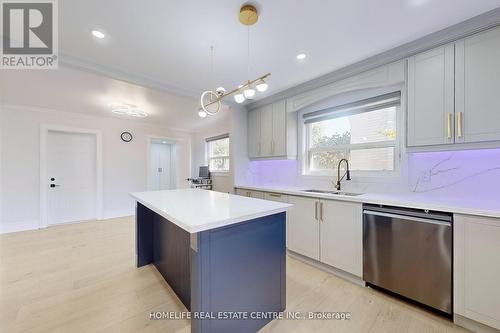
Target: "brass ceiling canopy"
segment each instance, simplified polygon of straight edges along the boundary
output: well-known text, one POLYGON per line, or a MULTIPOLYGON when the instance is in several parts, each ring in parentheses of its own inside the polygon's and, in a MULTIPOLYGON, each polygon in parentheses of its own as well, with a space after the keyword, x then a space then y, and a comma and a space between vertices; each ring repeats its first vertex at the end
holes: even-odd
POLYGON ((244 25, 250 26, 254 24, 258 21, 258 12, 255 6, 246 4, 248 5, 243 5, 240 10, 239 19, 240 22, 244 25))

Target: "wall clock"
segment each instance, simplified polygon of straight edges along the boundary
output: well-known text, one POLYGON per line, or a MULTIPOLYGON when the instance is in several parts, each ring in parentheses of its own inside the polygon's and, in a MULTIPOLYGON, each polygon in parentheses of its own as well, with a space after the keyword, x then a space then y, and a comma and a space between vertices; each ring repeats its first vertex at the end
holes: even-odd
POLYGON ((122 141, 127 142, 133 141, 132 140, 133 136, 132 135, 130 132, 123 132, 122 134, 121 132, 121 137, 122 141))

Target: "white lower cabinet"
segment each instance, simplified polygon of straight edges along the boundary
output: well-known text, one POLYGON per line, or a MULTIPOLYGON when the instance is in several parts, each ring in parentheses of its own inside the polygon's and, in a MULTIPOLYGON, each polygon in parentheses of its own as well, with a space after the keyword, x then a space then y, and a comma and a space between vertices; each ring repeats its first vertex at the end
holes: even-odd
POLYGON ((500 270, 500 219, 488 218, 455 214, 454 223, 454 313, 500 330, 500 288, 499 284, 500 270))
POLYGON ((360 203, 326 200, 322 200, 320 204, 320 261, 324 263, 350 273, 362 278, 362 206, 360 203))
POLYGON ((295 205, 289 210, 288 231, 288 249, 360 277, 362 276, 362 205, 358 203, 289 196, 289 203, 295 205))
POLYGON ((319 200, 312 198, 289 196, 289 203, 294 205, 288 212, 289 217, 288 220, 288 248, 293 251, 316 260, 319 260, 319 227, 318 212, 319 200))

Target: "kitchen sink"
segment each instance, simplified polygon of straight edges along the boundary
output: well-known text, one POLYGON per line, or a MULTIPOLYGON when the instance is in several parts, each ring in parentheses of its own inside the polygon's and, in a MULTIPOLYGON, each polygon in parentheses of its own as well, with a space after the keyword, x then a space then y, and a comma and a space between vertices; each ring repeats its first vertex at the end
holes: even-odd
POLYGON ((362 193, 356 193, 348 192, 336 191, 322 190, 311 189, 303 191, 306 192, 312 193, 329 194, 336 195, 353 196, 358 196, 364 194, 362 193))

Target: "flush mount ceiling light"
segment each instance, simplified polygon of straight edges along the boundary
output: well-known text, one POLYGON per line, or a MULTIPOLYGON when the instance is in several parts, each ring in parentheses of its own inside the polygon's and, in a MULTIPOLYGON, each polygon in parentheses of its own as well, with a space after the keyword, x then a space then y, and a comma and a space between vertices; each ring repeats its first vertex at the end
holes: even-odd
POLYGON ((100 39, 101 39, 105 38, 105 34, 102 32, 98 30, 92 30, 91 32, 94 37, 100 39))
MULTIPOLYGON (((201 107, 199 110, 198 115, 203 118, 209 115, 215 115, 221 110, 221 101, 226 97, 230 95, 234 95, 234 100, 238 103, 242 103, 247 99, 253 99, 257 91, 260 92, 265 92, 268 87, 266 79, 272 74, 268 73, 254 80, 248 80, 243 84, 236 88, 228 92, 222 87, 218 88, 214 91, 208 90, 202 93, 200 100, 201 107)), ((240 22, 248 27, 247 40, 247 77, 250 77, 250 27, 258 21, 258 12, 254 5, 244 5, 240 8, 239 19, 240 22)), ((211 48, 211 66, 213 72, 213 45, 211 48)))
POLYGON ((303 60, 308 56, 304 53, 299 53, 298 55, 297 53, 296 59, 299 60, 303 60))
POLYGON ((136 105, 123 103, 113 103, 109 105, 112 113, 122 116, 134 117, 139 118, 143 118, 148 116, 148 114, 144 111, 138 108, 136 105))

